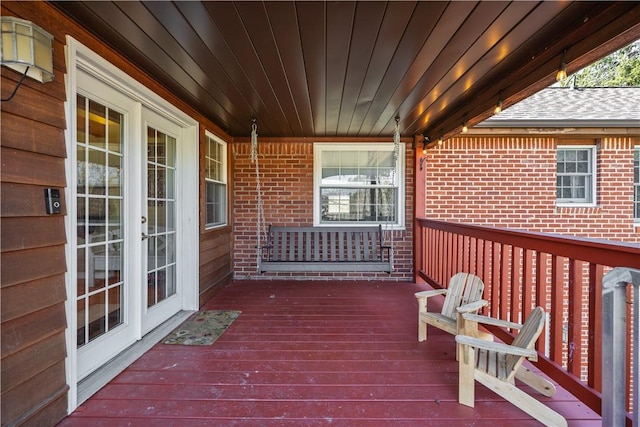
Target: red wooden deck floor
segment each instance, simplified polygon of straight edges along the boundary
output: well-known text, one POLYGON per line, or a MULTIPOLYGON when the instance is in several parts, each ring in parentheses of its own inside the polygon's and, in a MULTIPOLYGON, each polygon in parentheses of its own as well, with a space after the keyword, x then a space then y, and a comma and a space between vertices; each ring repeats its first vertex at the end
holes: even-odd
MULTIPOLYGON (((453 337, 430 328, 428 342, 417 343, 417 305, 413 294, 428 287, 409 283, 375 282, 292 282, 253 281, 234 283, 214 297, 203 309, 239 309, 243 313, 212 346, 157 345, 63 421, 60 426, 445 426, 537 426, 537 422, 481 385, 476 384, 476 408, 469 408, 457 403, 457 367, 453 337)), ((600 417, 560 388, 554 399, 540 398, 568 418, 570 426, 600 426, 600 417)))

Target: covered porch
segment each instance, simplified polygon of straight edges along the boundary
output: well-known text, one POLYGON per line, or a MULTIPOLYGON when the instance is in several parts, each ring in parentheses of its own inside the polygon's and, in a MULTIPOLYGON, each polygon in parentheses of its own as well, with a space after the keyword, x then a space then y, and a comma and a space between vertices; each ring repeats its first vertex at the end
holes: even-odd
MULTIPOLYGON (((352 426, 424 425, 433 426, 503 425, 536 426, 540 423, 480 385, 476 385, 476 406, 472 409, 457 403, 458 368, 453 337, 430 327, 428 341, 417 342, 417 307, 414 292, 431 288, 426 284, 373 281, 234 281, 209 301, 202 309, 233 309, 243 312, 212 346, 156 345, 62 422, 60 426, 161 425, 165 426, 222 425, 296 426, 327 425, 352 426)), ((554 398, 539 398, 567 418, 569 426, 601 426, 600 416, 559 386, 554 398)))

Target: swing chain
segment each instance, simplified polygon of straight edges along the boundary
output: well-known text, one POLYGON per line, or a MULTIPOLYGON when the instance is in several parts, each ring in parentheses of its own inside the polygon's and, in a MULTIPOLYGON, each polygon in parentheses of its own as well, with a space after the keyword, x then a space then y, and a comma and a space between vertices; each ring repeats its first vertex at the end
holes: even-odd
POLYGON ((257 197, 257 213, 256 236, 257 247, 256 250, 256 268, 258 268, 260 260, 261 252, 260 248, 268 241, 266 227, 264 211, 264 204, 262 194, 260 179, 260 174, 258 156, 257 126, 256 119, 253 119, 251 129, 251 153, 250 155, 251 161, 255 166, 256 189, 257 197))
MULTIPOLYGON (((396 172, 400 149, 399 117, 396 117, 395 120, 396 121, 394 134, 393 163, 393 167, 391 171, 391 182, 392 186, 395 186, 396 172)), ((387 216, 387 221, 386 225, 387 231, 390 237, 390 244, 391 250, 389 253, 391 267, 391 271, 393 271, 393 259, 394 237, 395 233, 390 218, 390 213, 387 216)), ((397 207, 397 201, 396 202, 396 209, 397 207)), ((397 209, 394 211, 397 212, 397 209)))

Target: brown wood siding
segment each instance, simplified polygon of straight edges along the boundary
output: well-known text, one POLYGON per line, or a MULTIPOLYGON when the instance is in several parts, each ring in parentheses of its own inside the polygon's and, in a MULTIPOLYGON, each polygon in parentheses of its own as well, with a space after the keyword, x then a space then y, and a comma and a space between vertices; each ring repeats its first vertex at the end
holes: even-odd
MULTIPOLYGON (((2 404, 1 425, 53 426, 67 413, 67 388, 64 361, 66 355, 65 330, 66 326, 65 307, 66 238, 64 220, 66 202, 63 195, 63 215, 45 215, 44 189, 48 187, 64 189, 66 185, 65 165, 66 151, 65 136, 65 39, 69 34, 197 120, 202 130, 201 141, 205 127, 227 141, 231 138, 199 113, 164 88, 71 21, 52 6, 44 2, 2 2, 2 15, 30 20, 54 35, 54 56, 55 80, 44 85, 28 78, 11 101, 2 103, 0 191, 1 263, 1 309, 2 368, 1 387, 2 404)), ((231 227, 208 231, 201 224, 200 291, 202 304, 231 279, 231 227)), ((10 94, 19 78, 19 74, 2 67, 2 98, 10 94)), ((200 186, 205 182, 201 175, 200 186)))
MULTIPOLYGON (((64 135, 65 123, 64 109, 65 95, 64 76, 65 70, 64 51, 60 42, 65 36, 55 33, 54 56, 55 80, 45 85, 27 78, 12 100, 1 104, 2 116, 0 156, 2 162, 0 176, 2 201, 0 231, 2 238, 0 246, 2 283, 0 291, 1 305, 1 376, 2 390, 1 419, 2 425, 52 425, 66 415, 67 391, 65 368, 66 347, 64 337, 66 322, 64 303, 66 299, 64 275, 66 271, 65 248, 66 239, 63 215, 46 215, 43 188, 52 187, 63 190, 66 184, 65 165, 66 152, 64 135)), ((2 68, 2 98, 7 97, 16 85, 19 75, 13 71, 2 68)), ((24 18, 42 25, 34 16, 25 15, 22 6, 15 8, 14 4, 2 2, 2 15, 24 18)))

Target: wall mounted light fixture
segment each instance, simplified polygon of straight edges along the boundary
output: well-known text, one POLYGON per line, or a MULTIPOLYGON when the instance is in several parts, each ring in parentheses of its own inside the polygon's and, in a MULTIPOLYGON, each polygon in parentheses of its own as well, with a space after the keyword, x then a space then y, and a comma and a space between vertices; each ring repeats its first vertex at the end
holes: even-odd
POLYGON ((420 171, 422 171, 426 165, 426 161, 427 145, 430 140, 429 136, 424 136, 423 139, 422 155, 420 159, 419 160, 419 167, 420 171))
POLYGON ((9 101, 15 94, 26 76, 30 77, 42 83, 49 82, 54 79, 52 49, 53 36, 32 22, 13 17, 1 16, 1 39, 0 48, 1 64, 22 74, 22 75, 11 95, 2 101, 9 101))

